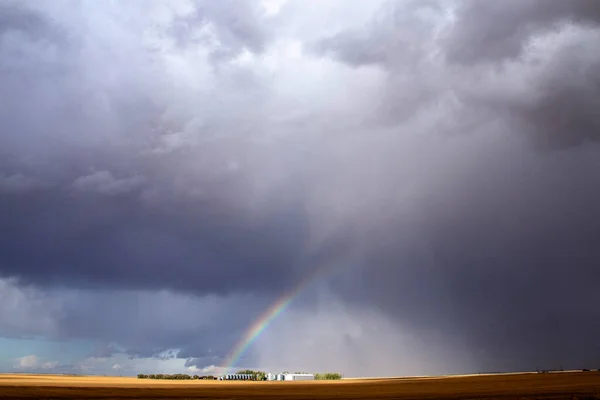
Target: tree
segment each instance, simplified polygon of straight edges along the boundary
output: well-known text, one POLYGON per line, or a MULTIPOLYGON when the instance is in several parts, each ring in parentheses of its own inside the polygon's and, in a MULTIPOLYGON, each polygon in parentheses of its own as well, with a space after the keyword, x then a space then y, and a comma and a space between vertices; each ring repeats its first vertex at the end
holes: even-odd
POLYGON ((315 373, 315 379, 318 380, 337 380, 341 379, 341 374, 339 373, 332 372, 328 372, 326 373, 315 373))

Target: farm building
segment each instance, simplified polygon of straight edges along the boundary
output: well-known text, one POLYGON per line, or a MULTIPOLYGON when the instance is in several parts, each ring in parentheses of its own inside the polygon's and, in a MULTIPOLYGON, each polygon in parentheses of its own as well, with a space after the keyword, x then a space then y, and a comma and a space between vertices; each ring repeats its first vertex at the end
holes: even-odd
POLYGON ((314 380, 315 378, 314 374, 308 374, 304 373, 302 374, 288 373, 290 374, 285 374, 285 380, 288 381, 297 381, 314 380))

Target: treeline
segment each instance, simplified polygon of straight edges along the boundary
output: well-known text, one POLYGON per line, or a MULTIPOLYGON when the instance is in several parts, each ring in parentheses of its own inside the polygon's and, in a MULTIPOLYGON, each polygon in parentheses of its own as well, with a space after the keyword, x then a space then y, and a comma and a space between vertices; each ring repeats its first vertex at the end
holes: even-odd
POLYGON ((138 374, 137 377, 139 379, 154 379, 177 380, 190 380, 197 379, 214 380, 218 378, 212 375, 206 376, 193 375, 183 374, 138 374))
POLYGON ((340 373, 332 372, 328 372, 326 373, 316 373, 314 374, 315 378, 315 380, 339 380, 343 377, 340 373))

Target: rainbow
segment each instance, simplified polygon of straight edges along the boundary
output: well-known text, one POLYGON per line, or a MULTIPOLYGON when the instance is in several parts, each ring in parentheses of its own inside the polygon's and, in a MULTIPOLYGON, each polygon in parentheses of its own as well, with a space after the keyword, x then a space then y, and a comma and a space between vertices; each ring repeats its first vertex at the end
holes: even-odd
POLYGON ((253 322, 233 348, 225 362, 226 371, 230 371, 236 366, 240 359, 251 345, 265 330, 274 319, 282 313, 298 294, 318 277, 323 275, 333 267, 336 263, 327 263, 302 279, 297 285, 290 290, 286 292, 273 303, 253 322))

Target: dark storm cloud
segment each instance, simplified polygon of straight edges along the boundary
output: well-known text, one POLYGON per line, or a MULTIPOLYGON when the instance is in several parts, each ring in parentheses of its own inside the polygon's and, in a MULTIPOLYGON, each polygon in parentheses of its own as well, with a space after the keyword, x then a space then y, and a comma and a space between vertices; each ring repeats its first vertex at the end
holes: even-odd
POLYGON ((533 85, 538 93, 536 99, 523 105, 505 104, 508 113, 514 116, 516 120, 525 131, 531 133, 537 144, 544 147, 557 148, 568 146, 576 146, 587 142, 600 140, 600 114, 596 111, 600 106, 600 57, 596 56, 589 57, 600 40, 600 31, 596 30, 590 37, 581 36, 577 43, 560 50, 554 56, 547 69, 533 85))
POLYGON ((528 41, 545 31, 557 29, 566 23, 584 24, 594 26, 600 24, 600 4, 593 0, 577 0, 565 2, 559 1, 548 2, 543 0, 520 1, 510 0, 499 3, 489 4, 474 0, 467 0, 459 4, 456 21, 449 37, 447 52, 449 59, 466 64, 483 61, 496 61, 508 58, 514 58, 520 55, 528 41))
MULTIPOLYGON (((311 31, 303 53, 294 46, 304 37, 280 38, 248 2, 239 9, 208 3, 151 4, 150 20, 124 23, 105 10, 84 9, 85 23, 48 6, 49 20, 64 20, 71 41, 49 49, 30 39, 1 36, 0 65, 7 72, 0 79, 15 95, 0 119, 2 154, 0 177, 0 274, 43 287, 79 288, 46 327, 58 336, 116 340, 137 358, 177 347, 189 366, 214 363, 265 304, 319 265, 338 265, 327 278, 334 293, 360 310, 382 311, 388 319, 414 333, 429 332, 449 348, 464 340, 481 370, 577 367, 597 360, 600 315, 593 298, 598 284, 600 213, 598 90, 600 63, 596 2, 500 2, 496 3, 466 2, 393 2, 386 5, 367 24, 328 31, 315 45, 311 31), (165 289, 197 295, 251 293, 245 309, 192 320, 179 299, 160 313, 160 295, 145 309, 129 297, 106 303, 90 294, 117 288, 126 290, 165 289), (114 305, 125 303, 123 325, 114 323, 114 305), (245 49, 264 56, 246 61, 235 60, 245 49), (101 29, 104 19, 112 21, 115 31, 101 29), (338 64, 311 57, 333 58, 338 64), (131 317, 143 310, 141 321, 131 317)), ((342 335, 340 351, 348 353, 369 339, 342 335)), ((123 11, 137 14, 141 3, 122 3, 123 11)), ((26 325, 15 318, 13 332, 26 325)))
MULTIPOLYGON (((218 158, 218 146, 205 145, 212 154, 197 152, 185 158, 188 162, 200 157, 199 167, 204 163, 206 179, 180 170, 174 175, 161 169, 161 161, 176 162, 182 159, 182 154, 149 156, 144 161, 131 152, 145 150, 137 140, 152 135, 153 114, 164 112, 164 108, 150 105, 145 97, 148 91, 127 80, 127 71, 116 77, 135 91, 131 94, 120 88, 106 87, 104 72, 98 72, 100 81, 89 78, 90 98, 85 98, 83 107, 73 96, 83 96, 81 90, 72 87, 74 77, 61 75, 56 82, 44 74, 54 67, 44 64, 34 65, 33 54, 15 54, 11 60, 4 59, 8 69, 2 80, 19 88, 1 122, 6 150, 12 157, 3 158, 3 168, 9 173, 2 175, 1 196, 2 208, 1 273, 5 276, 19 276, 23 282, 100 287, 151 288, 167 287, 203 293, 214 292, 224 293, 244 286, 248 289, 271 288, 290 280, 289 270, 280 267, 293 265, 306 239, 303 207, 292 194, 301 189, 294 183, 280 185, 276 189, 288 195, 277 195, 271 208, 268 197, 263 205, 270 208, 268 214, 254 216, 241 208, 253 196, 252 187, 243 184, 245 171, 220 174, 213 163, 221 163, 221 170, 228 162, 218 158), (14 59, 29 63, 33 80, 17 80, 16 76, 26 73, 13 66, 14 59), (95 97, 109 97, 109 105, 97 104, 101 112, 84 106, 95 97), (47 186, 23 193, 23 189, 39 179, 47 186), (190 199, 190 193, 200 184, 202 192, 190 199), (122 135, 117 146, 104 142, 122 135), (49 85, 57 86, 58 93, 44 89, 49 85), (40 91, 40 98, 32 97, 35 90, 40 91), (104 118, 103 125, 94 125, 104 118)), ((198 4, 197 8, 216 18, 211 21, 226 29, 229 23, 237 30, 242 22, 239 16, 227 15, 222 7, 198 4)), ((72 57, 69 61, 55 61, 60 64, 80 63, 88 66, 84 50, 69 47, 61 49, 63 57, 72 57)), ((27 14, 19 9, 19 14, 36 15, 36 21, 44 21, 32 11, 27 14)), ((156 73, 150 67, 139 72, 150 75, 156 73)), ((257 49, 262 45, 256 40, 250 47, 257 49)))
POLYGON ((502 163, 519 163, 514 154, 483 158, 469 167, 473 169, 453 183, 454 188, 442 197, 433 193, 421 200, 417 210, 421 213, 410 221, 397 220, 393 229, 390 224, 381 234, 403 239, 371 246, 364 260, 369 267, 360 284, 343 288, 349 299, 367 298, 401 320, 426 329, 443 329, 448 338, 466 338, 484 369, 493 370, 589 365, 594 363, 600 350, 595 339, 600 332, 599 315, 592 299, 600 278, 596 265, 600 262, 600 254, 594 238, 600 233, 598 202, 600 198, 597 175, 593 172, 600 164, 592 157, 600 149, 596 148, 590 153, 579 152, 572 155, 586 161, 561 161, 556 157, 541 164, 532 163, 503 167, 502 163))
POLYGON ((14 195, 1 195, 4 213, 2 220, 2 273, 6 276, 19 276, 25 283, 151 289, 168 288, 200 293, 226 293, 237 290, 271 289, 279 285, 285 286, 292 277, 289 269, 299 256, 306 236, 302 214, 294 204, 284 205, 279 204, 267 218, 250 221, 226 205, 211 201, 201 202, 199 211, 191 210, 184 204, 179 204, 180 210, 167 212, 142 206, 136 193, 119 194, 106 198, 99 194, 67 196, 61 190, 14 195))
MULTIPOLYGON (((595 337, 600 333, 599 315, 590 297, 600 281, 597 267, 600 254, 595 238, 600 234, 600 188, 597 176, 600 126, 597 112, 600 96, 600 61, 592 49, 600 45, 599 31, 595 27, 598 2, 547 3, 534 1, 493 3, 471 2, 458 3, 454 25, 446 28, 437 53, 427 52, 435 28, 425 23, 432 33, 415 43, 415 51, 405 39, 404 26, 389 18, 352 33, 343 32, 321 42, 316 49, 352 66, 375 65, 389 70, 391 89, 402 94, 388 106, 401 115, 393 118, 400 132, 434 96, 439 105, 449 93, 458 103, 449 102, 450 115, 444 115, 436 128, 454 139, 440 139, 430 144, 422 162, 405 161, 403 165, 412 165, 416 177, 426 183, 436 173, 433 191, 422 190, 409 215, 396 215, 403 208, 391 206, 386 224, 372 230, 365 244, 364 264, 368 266, 360 283, 348 280, 337 285, 349 301, 370 301, 400 320, 425 329, 443 329, 449 341, 466 336, 483 369, 494 370, 585 365, 592 365, 600 353, 595 337), (538 39, 543 44, 521 59, 516 58, 535 33, 549 35, 538 39), (455 118, 473 121, 457 137, 450 121, 455 118), (483 67, 472 63, 483 60, 499 63, 483 67), (395 79, 409 74, 417 83, 395 79), (444 53, 450 61, 461 61, 461 65, 444 63, 444 53), (560 31, 557 22, 571 23, 560 31), (537 146, 555 151, 539 153, 537 146), (450 146, 446 152, 433 146, 450 146), (502 66, 508 56, 515 58, 502 66), (447 81, 437 79, 440 72, 447 81)), ((402 173, 396 170, 396 177, 381 177, 385 187, 402 184, 402 173)), ((409 17, 415 25, 424 25, 417 11, 409 17)), ((381 188, 379 201, 392 195, 381 188)))

